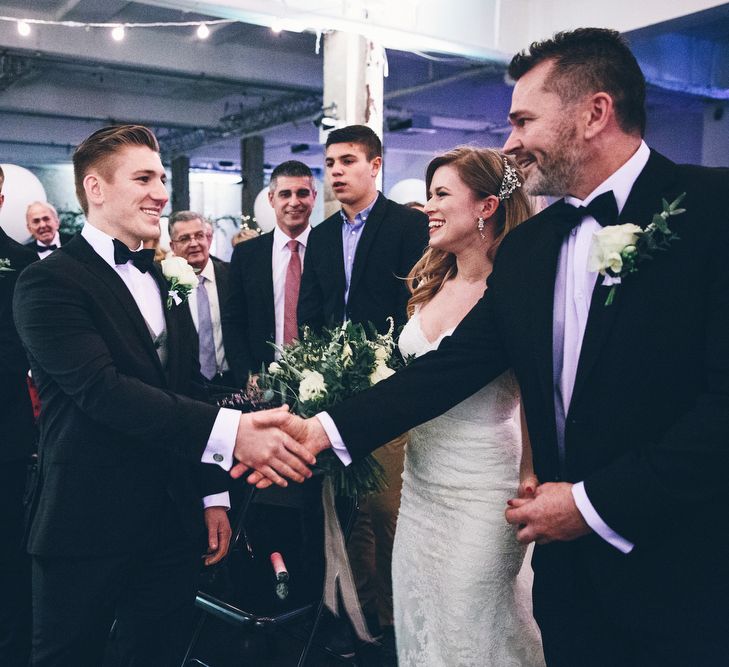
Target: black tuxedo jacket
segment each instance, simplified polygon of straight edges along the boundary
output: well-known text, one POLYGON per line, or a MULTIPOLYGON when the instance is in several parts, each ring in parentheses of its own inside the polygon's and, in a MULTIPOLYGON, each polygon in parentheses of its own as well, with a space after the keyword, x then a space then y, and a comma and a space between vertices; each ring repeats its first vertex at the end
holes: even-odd
POLYGON ((27 356, 18 337, 12 314, 12 300, 17 279, 25 267, 38 260, 38 255, 12 239, 0 227, 0 259, 8 259, 13 270, 0 273, 0 443, 0 463, 27 459, 32 452, 35 436, 35 430, 32 409, 26 381, 29 365, 27 356))
MULTIPOLYGON (((28 354, 42 403, 39 446, 41 477, 37 507, 30 533, 29 549, 34 555, 81 556, 119 555, 147 549, 156 544, 161 508, 174 507, 183 533, 194 540, 202 527, 202 495, 223 490, 224 486, 206 487, 201 481, 201 467, 219 481, 218 468, 199 463, 219 409, 189 397, 203 397, 202 380, 194 350, 195 335, 186 303, 166 310, 168 361, 163 369, 142 315, 123 281, 80 235, 46 259, 31 266, 18 280, 14 301, 14 312, 19 334, 28 354)), ((157 266, 153 270, 164 304, 168 287, 157 266)))
MULTIPOLYGON (((59 238, 61 243, 61 247, 69 242, 74 238, 75 234, 70 234, 63 232, 59 232, 59 238)), ((35 253, 35 247, 37 242, 35 238, 33 238, 24 244, 26 247, 31 248, 35 253)), ((37 251, 36 254, 37 257, 37 251)))
POLYGON ((274 348, 268 343, 275 340, 275 316, 272 267, 273 233, 271 232, 237 245, 232 256, 230 266, 229 297, 223 312, 223 323, 229 330, 230 343, 226 343, 226 356, 238 384, 244 387, 250 373, 259 373, 263 364, 268 365, 274 358, 274 348))
MULTIPOLYGON (((346 311, 346 318, 356 323, 373 323, 381 332, 387 329, 387 318, 393 316, 397 328, 406 322, 406 309, 409 293, 403 279, 422 255, 428 243, 427 217, 419 211, 402 206, 380 194, 367 219, 356 250, 346 311)), ((312 230, 308 241, 298 307, 298 325, 308 325, 317 330, 324 326, 335 326, 341 323, 345 314, 345 280, 341 213, 338 211, 312 230)))
MULTIPOLYGON (((729 627, 724 600, 729 587, 723 573, 729 560, 729 540, 723 527, 729 506, 724 485, 729 464, 729 205, 724 194, 729 186, 729 170, 676 165, 654 152, 630 193, 620 219, 645 226, 662 210, 661 198, 671 201, 685 191, 685 214, 670 218, 670 226, 681 237, 622 281, 610 307, 604 305, 608 290, 598 278, 589 313, 571 404, 566 419, 566 463, 562 471, 558 462, 552 364, 553 289, 562 238, 555 229, 556 206, 548 208, 513 231, 501 245, 485 295, 438 351, 427 354, 387 381, 329 411, 351 453, 358 458, 405 430, 444 412, 511 367, 520 383, 539 481, 584 481, 588 497, 606 524, 636 545, 632 553, 625 556, 593 533, 566 545, 591 573, 597 605, 636 630, 729 627)), ((536 574, 554 578, 557 591, 562 564, 549 558, 551 545, 537 548, 534 564, 536 574)))

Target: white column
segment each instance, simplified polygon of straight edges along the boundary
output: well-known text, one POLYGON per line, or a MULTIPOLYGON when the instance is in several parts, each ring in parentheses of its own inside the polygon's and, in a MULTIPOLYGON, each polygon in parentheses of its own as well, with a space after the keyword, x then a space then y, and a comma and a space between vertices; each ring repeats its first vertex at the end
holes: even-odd
MULTIPOLYGON (((337 120, 336 127, 358 124, 367 125, 382 139, 383 133, 383 99, 385 60, 385 50, 376 42, 356 34, 340 32, 332 32, 324 36, 324 70, 323 105, 325 109, 332 109, 337 120)), ((327 183, 324 192, 325 216, 329 216, 340 207, 327 183)), ((322 128, 320 139, 325 144, 327 132, 322 128)), ((377 186, 381 187, 382 171, 377 186)))

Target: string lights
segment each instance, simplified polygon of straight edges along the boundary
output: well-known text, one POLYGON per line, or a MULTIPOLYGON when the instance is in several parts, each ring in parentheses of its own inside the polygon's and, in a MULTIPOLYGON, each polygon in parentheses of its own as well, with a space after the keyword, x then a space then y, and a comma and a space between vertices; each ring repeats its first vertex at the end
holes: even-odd
POLYGON ((119 42, 125 38, 128 29, 154 28, 195 27, 197 39, 204 40, 210 36, 210 26, 216 25, 236 23, 235 19, 217 19, 201 21, 140 22, 93 22, 63 21, 29 18, 21 18, 5 16, 0 16, 0 22, 15 23, 19 34, 23 37, 30 37, 33 26, 56 26, 70 28, 81 28, 86 30, 97 29, 105 29, 110 31, 112 39, 119 42))

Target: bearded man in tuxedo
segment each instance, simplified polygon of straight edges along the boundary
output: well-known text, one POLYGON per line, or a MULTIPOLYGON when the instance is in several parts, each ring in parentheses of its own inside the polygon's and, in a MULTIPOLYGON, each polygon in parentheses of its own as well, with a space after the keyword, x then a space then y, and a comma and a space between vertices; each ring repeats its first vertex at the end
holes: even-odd
POLYGON ((283 410, 253 417, 207 405, 194 343, 195 335, 185 303, 168 302, 168 285, 153 261, 153 250, 140 250, 143 240, 158 238, 160 215, 168 199, 157 140, 148 128, 130 125, 104 128, 89 136, 73 154, 76 191, 87 220, 82 232, 43 261, 30 266, 18 279, 14 299, 14 313, 19 335, 28 354, 41 401, 39 454, 40 478, 28 547, 33 559, 33 666, 99 666, 112 622, 116 618, 116 639, 125 664, 159 666, 172 664, 183 640, 193 606, 202 551, 203 515, 207 526, 207 563, 218 561, 226 552, 230 531, 226 510, 225 473, 236 459, 285 485, 279 473, 300 481, 311 474, 294 452, 311 462, 299 445, 274 426, 288 418, 283 410))
POLYGON ((522 542, 534 542, 534 611, 542 631, 549 666, 707 666, 725 663, 729 652, 729 579, 724 575, 729 557, 729 538, 723 526, 729 506, 723 485, 729 465, 729 258, 729 170, 675 164, 643 143, 645 82, 635 58, 616 31, 587 28, 559 34, 514 57, 508 70, 516 82, 509 119, 513 129, 503 149, 518 158, 530 193, 564 197, 513 231, 502 244, 484 297, 437 351, 423 356, 386 381, 316 418, 300 423, 296 436, 315 452, 331 445, 343 460, 360 457, 397 434, 444 412, 511 367, 520 383, 539 485, 534 494, 512 500, 505 514, 522 542), (654 215, 683 194, 682 213, 666 217, 674 237, 617 283, 591 269, 588 258, 601 224, 635 223, 649 236, 654 215))

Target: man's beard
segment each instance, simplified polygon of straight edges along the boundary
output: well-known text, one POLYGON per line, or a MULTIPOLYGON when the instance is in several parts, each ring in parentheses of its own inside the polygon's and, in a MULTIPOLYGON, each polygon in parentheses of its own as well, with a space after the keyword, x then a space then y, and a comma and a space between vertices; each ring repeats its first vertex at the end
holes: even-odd
POLYGON ((576 147, 577 130, 575 124, 566 122, 558 130, 550 152, 545 155, 541 165, 536 164, 525 180, 525 189, 528 194, 535 196, 539 195, 561 197, 568 194, 582 163, 581 157, 576 147))

